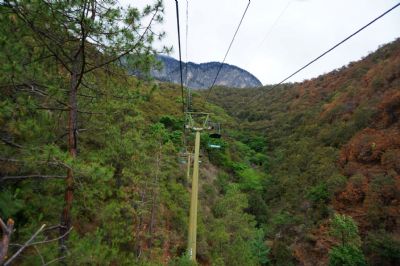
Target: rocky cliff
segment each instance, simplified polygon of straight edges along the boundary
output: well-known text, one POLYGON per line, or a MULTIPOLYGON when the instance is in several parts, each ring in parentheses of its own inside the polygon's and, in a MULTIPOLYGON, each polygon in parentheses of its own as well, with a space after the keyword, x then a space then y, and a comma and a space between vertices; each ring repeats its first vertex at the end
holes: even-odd
MULTIPOLYGON (((200 89, 204 89, 209 88, 214 80, 220 66, 220 62, 213 62, 197 64, 192 62, 183 63, 183 73, 185 85, 191 88, 200 89)), ((262 86, 262 83, 253 75, 245 70, 235 66, 224 63, 215 85, 238 88, 257 87, 262 86)), ((156 79, 167 82, 180 83, 180 74, 179 61, 173 58, 166 56, 159 56, 158 58, 161 63, 161 69, 153 69, 150 74, 156 79)))

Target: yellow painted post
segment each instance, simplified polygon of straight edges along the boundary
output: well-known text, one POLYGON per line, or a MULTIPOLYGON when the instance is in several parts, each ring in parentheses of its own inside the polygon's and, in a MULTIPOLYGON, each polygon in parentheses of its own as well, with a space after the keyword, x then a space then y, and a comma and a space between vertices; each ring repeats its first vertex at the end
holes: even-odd
POLYGON ((190 174, 191 162, 191 158, 192 154, 189 152, 187 152, 188 159, 187 164, 187 181, 189 184, 190 180, 190 174))
POLYGON ((194 261, 196 260, 196 249, 197 227, 197 217, 198 195, 198 188, 199 166, 199 161, 200 139, 200 133, 201 129, 196 129, 195 142, 194 164, 193 168, 192 189, 191 199, 190 212, 189 222, 188 243, 188 251, 190 259, 194 261))

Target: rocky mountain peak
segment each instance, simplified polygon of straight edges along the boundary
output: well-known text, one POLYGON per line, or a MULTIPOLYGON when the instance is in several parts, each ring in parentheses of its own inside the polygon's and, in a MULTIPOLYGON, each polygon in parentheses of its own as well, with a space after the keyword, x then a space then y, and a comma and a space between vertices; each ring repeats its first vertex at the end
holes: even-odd
MULTIPOLYGON (((198 64, 191 62, 183 63, 184 84, 190 88, 199 89, 205 89, 210 87, 220 66, 220 62, 211 62, 198 64)), ((262 83, 253 75, 247 71, 238 67, 224 63, 215 85, 238 88, 257 87, 262 86, 262 83)), ((180 76, 179 61, 169 56, 160 55, 157 59, 161 62, 162 68, 159 70, 153 69, 150 74, 156 79, 163 81, 175 83, 180 83, 180 76)))

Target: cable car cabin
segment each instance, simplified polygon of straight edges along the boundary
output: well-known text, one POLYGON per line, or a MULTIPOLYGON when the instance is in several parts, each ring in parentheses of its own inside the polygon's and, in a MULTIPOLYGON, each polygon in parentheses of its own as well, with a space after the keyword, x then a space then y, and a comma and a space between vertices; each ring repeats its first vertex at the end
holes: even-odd
POLYGON ((208 147, 214 149, 220 149, 221 147, 221 146, 218 141, 213 141, 214 138, 216 140, 221 138, 221 130, 220 123, 218 123, 208 122, 209 129, 211 132, 209 135, 210 141, 209 139, 208 147))
POLYGON ((209 122, 208 125, 211 132, 209 135, 210 138, 219 139, 221 138, 221 130, 220 123, 217 123, 209 122))

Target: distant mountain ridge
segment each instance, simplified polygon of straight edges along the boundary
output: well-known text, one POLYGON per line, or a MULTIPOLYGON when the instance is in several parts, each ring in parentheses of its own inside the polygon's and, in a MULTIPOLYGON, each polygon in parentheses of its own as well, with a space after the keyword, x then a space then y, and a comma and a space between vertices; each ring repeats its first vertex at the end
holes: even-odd
MULTIPOLYGON (((183 75, 184 84, 188 87, 196 89, 205 89, 210 87, 216 76, 220 63, 218 62, 211 62, 198 64, 191 62, 183 63, 183 75), (187 71, 187 81, 186 78, 186 69, 187 71)), ((253 75, 247 71, 238 67, 224 63, 215 85, 238 88, 257 87, 262 86, 262 83, 253 75)), ((162 65, 162 70, 157 70, 155 69, 151 70, 151 76, 158 80, 175 83, 180 83, 180 76, 179 61, 169 56, 159 55, 158 58, 162 65)))

